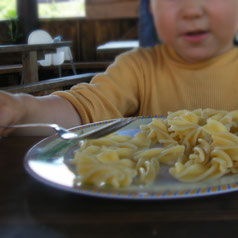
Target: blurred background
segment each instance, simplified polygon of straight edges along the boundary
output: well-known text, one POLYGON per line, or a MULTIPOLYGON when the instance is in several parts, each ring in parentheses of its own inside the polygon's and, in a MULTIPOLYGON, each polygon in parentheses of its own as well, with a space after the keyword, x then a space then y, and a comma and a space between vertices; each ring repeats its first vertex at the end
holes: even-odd
MULTIPOLYGON (((71 49, 77 72, 77 73, 94 72, 104 71, 109 63, 113 61, 120 51, 112 53, 103 54, 98 51, 98 47, 106 43, 113 41, 117 41, 138 40, 138 30, 139 0, 0 0, 0 45, 19 44, 25 44, 30 33, 38 28, 47 31, 53 37, 61 36, 64 41, 72 41, 71 49)), ((19 81, 21 76, 20 64, 22 63, 21 54, 1 54, 0 61, 0 86, 16 85, 19 81), (10 65, 10 70, 5 69, 10 65)), ((39 67, 39 72, 40 80, 58 77, 58 71, 53 67, 39 67)), ((71 66, 64 64, 62 66, 64 76, 72 74, 71 66)))
MULTIPOLYGON (((39 18, 48 18, 67 17, 81 17, 85 16, 85 0, 37 0, 38 4, 38 14, 39 18)), ((17 17, 16 4, 16 0, 1 0, 0 5, 0 20, 6 20, 15 17, 17 17)))

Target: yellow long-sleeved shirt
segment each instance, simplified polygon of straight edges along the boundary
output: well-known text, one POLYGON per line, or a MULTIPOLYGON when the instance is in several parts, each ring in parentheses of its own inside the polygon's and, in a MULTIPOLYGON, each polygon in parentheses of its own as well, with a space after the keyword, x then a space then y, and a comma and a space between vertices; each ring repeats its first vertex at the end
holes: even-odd
POLYGON ((97 75, 89 84, 79 84, 73 87, 68 91, 54 93, 68 99, 74 106, 81 117, 83 123, 88 123, 107 119, 139 115, 150 115, 165 114, 169 111, 174 111, 182 109, 186 109, 191 110, 199 108, 208 108, 228 110, 238 109, 238 48, 235 48, 224 54, 203 62, 193 64, 184 62, 170 49, 163 45, 157 45, 156 47, 145 49, 140 48, 119 56, 111 66, 109 66, 105 73, 97 75))

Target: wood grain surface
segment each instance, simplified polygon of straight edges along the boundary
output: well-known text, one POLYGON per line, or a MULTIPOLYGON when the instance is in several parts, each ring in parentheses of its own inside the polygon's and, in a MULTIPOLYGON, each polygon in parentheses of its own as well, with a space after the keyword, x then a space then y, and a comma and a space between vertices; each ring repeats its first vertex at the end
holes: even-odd
POLYGON ((192 237, 198 238, 227 237, 236 237, 238 230, 238 192, 216 196, 191 199, 187 199, 164 201, 128 201, 104 199, 88 197, 57 190, 40 183, 27 174, 23 166, 24 157, 27 151, 31 146, 39 141, 42 137, 8 137, 0 140, 0 152, 1 156, 0 163, 0 237, 6 238, 11 237, 32 237, 36 238, 41 237, 47 238, 76 237, 121 237, 141 237, 145 238, 150 237, 192 237))

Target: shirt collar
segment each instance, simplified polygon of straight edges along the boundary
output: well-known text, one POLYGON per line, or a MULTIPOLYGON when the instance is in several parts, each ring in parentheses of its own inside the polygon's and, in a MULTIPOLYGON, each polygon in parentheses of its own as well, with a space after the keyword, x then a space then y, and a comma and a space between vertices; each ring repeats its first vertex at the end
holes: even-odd
POLYGON ((238 48, 236 47, 235 47, 223 54, 216 57, 199 62, 195 63, 191 63, 186 61, 179 56, 172 48, 167 46, 164 43, 162 46, 162 51, 164 55, 171 63, 175 64, 179 67, 190 69, 195 69, 193 70, 205 68, 212 65, 222 64, 223 65, 231 62, 234 61, 234 57, 238 58, 238 48))

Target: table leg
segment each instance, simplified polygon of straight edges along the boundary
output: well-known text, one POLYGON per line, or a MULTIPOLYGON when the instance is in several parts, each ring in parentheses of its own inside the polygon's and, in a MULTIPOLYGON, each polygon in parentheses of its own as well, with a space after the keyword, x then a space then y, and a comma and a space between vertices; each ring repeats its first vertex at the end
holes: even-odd
POLYGON ((24 84, 31 83, 39 81, 38 70, 37 53, 38 52, 35 51, 31 52, 26 52, 22 54, 23 72, 24 84))

